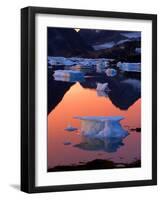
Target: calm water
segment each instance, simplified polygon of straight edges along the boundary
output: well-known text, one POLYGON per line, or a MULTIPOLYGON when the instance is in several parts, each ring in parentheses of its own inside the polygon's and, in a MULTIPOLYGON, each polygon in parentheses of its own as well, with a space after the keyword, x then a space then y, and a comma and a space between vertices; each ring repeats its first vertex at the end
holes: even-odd
POLYGON ((141 159, 141 133, 130 129, 141 128, 141 115, 140 117, 141 109, 140 86, 140 79, 135 77, 131 77, 120 74, 114 77, 106 77, 102 75, 90 76, 90 73, 83 82, 72 82, 68 80, 54 80, 54 79, 49 72, 48 83, 48 168, 52 168, 56 166, 65 165, 75 165, 98 159, 110 160, 119 163, 130 163, 141 159), (77 119, 74 119, 74 116, 123 116, 125 119, 120 122, 123 128, 128 131, 129 135, 123 139, 120 140, 116 139, 101 140, 88 138, 80 134, 81 121, 77 119), (100 93, 96 89, 97 82, 104 83, 108 82, 110 90, 108 94, 104 92, 100 93), (70 124, 79 130, 71 132, 64 130, 70 124))

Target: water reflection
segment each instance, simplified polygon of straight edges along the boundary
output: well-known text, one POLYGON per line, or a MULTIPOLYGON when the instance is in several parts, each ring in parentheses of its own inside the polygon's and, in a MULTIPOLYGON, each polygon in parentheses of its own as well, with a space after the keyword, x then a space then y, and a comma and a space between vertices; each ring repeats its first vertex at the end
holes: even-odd
POLYGON ((83 87, 89 89, 93 89, 97 91, 97 95, 100 96, 109 97, 112 102, 114 105, 122 110, 126 110, 138 100, 141 96, 141 84, 139 79, 130 78, 119 76, 113 78, 105 77, 105 75, 101 75, 103 76, 93 77, 87 77, 86 79, 82 78, 79 80, 69 77, 53 77, 49 79, 48 86, 48 113, 53 109, 54 109, 56 105, 60 102, 64 95, 70 88, 75 82, 79 81, 82 86, 83 87), (108 90, 96 90, 98 83, 100 84, 104 84, 108 83, 108 90))
POLYGON ((112 152, 116 152, 120 147, 124 145, 123 140, 123 138, 94 138, 83 136, 81 138, 81 142, 78 144, 74 145, 74 147, 76 147, 82 150, 95 151, 101 151, 110 152, 108 153, 112 152))
MULTIPOLYGON (((93 70, 80 68, 84 75, 83 80, 76 79, 69 77, 53 77, 54 70, 53 69, 48 69, 48 168, 52 168, 61 165, 68 165, 70 166, 82 162, 86 163, 95 159, 103 159, 108 160, 109 158, 113 161, 119 162, 120 157, 122 157, 122 163, 132 163, 136 158, 140 160, 140 132, 131 131, 131 128, 141 127, 140 120, 140 106, 141 88, 140 77, 133 75, 124 74, 117 72, 116 76, 107 76, 104 70, 97 72, 98 69, 93 70), (123 137, 109 137, 103 138, 87 137, 86 135, 82 135, 80 130, 81 126, 79 120, 74 119, 74 116, 122 116, 125 118, 121 123, 122 128, 127 132, 130 134, 123 137), (66 131, 74 129, 74 131, 66 131)), ((79 70, 78 66, 72 69, 75 70, 79 70)))

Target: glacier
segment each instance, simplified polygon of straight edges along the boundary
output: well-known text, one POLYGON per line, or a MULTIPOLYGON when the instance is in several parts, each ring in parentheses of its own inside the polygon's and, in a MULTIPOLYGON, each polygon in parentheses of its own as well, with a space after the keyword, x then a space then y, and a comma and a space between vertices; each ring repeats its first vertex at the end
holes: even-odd
POLYGON ((128 134, 129 133, 125 130, 123 128, 119 122, 125 118, 121 116, 76 116, 75 119, 77 119, 81 120, 81 131, 80 129, 81 134, 88 137, 99 138, 123 138, 127 136, 128 134))

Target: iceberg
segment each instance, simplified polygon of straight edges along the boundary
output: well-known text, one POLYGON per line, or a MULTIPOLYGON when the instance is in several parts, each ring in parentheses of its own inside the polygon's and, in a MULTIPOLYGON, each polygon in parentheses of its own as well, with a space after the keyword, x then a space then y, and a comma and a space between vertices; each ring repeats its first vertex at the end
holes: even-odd
POLYGON ((70 83, 74 82, 72 83, 76 82, 80 81, 78 82, 84 82, 84 77, 74 76, 68 76, 70 77, 64 76, 54 76, 54 80, 59 81, 68 82, 72 82, 70 83))
POLYGON ((118 62, 117 65, 118 68, 123 71, 128 72, 141 72, 141 63, 124 63, 118 62))
POLYGON ((126 130, 124 130, 120 123, 120 121, 124 119, 122 116, 77 116, 74 118, 81 120, 81 134, 85 136, 96 138, 123 138, 127 136, 128 134, 126 130))
POLYGON ((97 83, 97 87, 96 90, 99 91, 103 91, 108 90, 108 83, 102 83, 104 84, 100 83, 97 83))
POLYGON ((48 64, 53 66, 54 65, 63 66, 61 65, 65 66, 69 66, 69 67, 71 66, 78 65, 82 68, 92 68, 92 67, 97 65, 99 62, 99 65, 104 67, 108 65, 110 60, 111 61, 114 59, 100 58, 95 59, 89 58, 84 58, 72 57, 68 58, 62 57, 53 57, 49 56, 48 59, 48 64))
POLYGON ((48 57, 48 63, 51 65, 65 65, 69 66, 74 65, 74 61, 71 60, 67 58, 61 57, 48 57))
POLYGON ((73 131, 79 130, 78 129, 74 127, 69 124, 67 127, 67 128, 64 129, 64 130, 72 132, 73 131))
POLYGON ((107 76, 112 77, 113 77, 117 74, 117 70, 110 68, 108 68, 105 72, 107 76))
POLYGON ((53 75, 55 77, 59 77, 70 78, 68 77, 72 78, 79 79, 84 77, 84 74, 83 73, 79 71, 67 70, 56 70, 53 75))

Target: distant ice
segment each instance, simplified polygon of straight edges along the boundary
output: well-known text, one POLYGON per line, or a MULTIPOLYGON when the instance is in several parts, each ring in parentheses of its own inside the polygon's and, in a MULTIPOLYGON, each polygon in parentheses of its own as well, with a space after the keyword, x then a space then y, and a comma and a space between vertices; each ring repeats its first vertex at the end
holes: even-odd
POLYGON ((96 90, 100 91, 104 91, 108 89, 108 83, 102 83, 104 84, 100 83, 97 83, 97 87, 96 90))
POLYGON ((116 75, 117 75, 117 70, 110 68, 108 68, 105 72, 107 76, 112 77, 116 75))
POLYGON ((141 32, 128 32, 130 33, 126 32, 128 33, 122 33, 120 34, 129 38, 136 38, 141 37, 141 32))
POLYGON ((95 66, 99 63, 104 63, 108 64, 110 60, 111 61, 114 59, 102 58, 94 59, 88 58, 84 58, 72 57, 68 58, 62 57, 53 57, 49 56, 48 59, 48 61, 49 65, 56 66, 54 65, 59 66, 72 66, 79 65, 81 67, 90 67, 95 66))
POLYGON ((112 48, 115 44, 113 41, 111 42, 105 43, 97 45, 95 45, 92 47, 96 50, 100 50, 103 49, 112 48))
POLYGON ((80 78, 84 76, 84 75, 81 71, 67 70, 57 70, 55 71, 53 76, 56 77, 76 77, 80 78))
POLYGON ((74 127, 69 124, 68 124, 67 128, 64 129, 64 130, 72 132, 73 131, 79 130, 78 129, 74 127))
POLYGON ((118 62, 117 65, 118 68, 123 71, 132 72, 141 72, 141 63, 127 63, 123 62, 125 63, 118 62))

